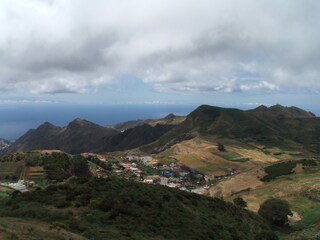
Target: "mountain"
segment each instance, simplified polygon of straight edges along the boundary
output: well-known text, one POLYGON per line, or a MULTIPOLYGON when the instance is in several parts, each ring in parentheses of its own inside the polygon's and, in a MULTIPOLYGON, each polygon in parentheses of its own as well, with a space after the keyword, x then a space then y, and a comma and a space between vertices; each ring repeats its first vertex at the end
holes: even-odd
POLYGON ((262 105, 254 109, 249 111, 257 115, 267 116, 271 116, 285 118, 313 118, 317 116, 315 114, 293 106, 289 107, 282 106, 278 104, 268 108, 267 106, 262 105))
POLYGON ((179 136, 190 135, 214 139, 231 139, 244 142, 254 142, 270 146, 295 146, 302 145, 315 151, 320 151, 319 145, 320 139, 320 118, 316 117, 314 114, 295 107, 285 107, 278 105, 269 107, 261 106, 255 109, 247 111, 230 108, 223 108, 206 105, 202 105, 189 114, 183 122, 176 126, 154 143, 145 148, 145 150, 156 152, 163 149, 163 145, 171 141, 178 142, 174 140, 179 136))
POLYGON ((64 151, 69 153, 92 152, 106 151, 105 138, 115 135, 119 133, 117 130, 107 127, 103 127, 88 121, 79 119, 76 119, 71 122, 65 127, 61 128, 47 122, 41 125, 36 129, 31 129, 2 153, 6 154, 18 151, 26 151, 40 149, 55 149, 64 151))
POLYGON ((10 141, 3 139, 0 138, 0 151, 7 149, 11 144, 10 141))
POLYGON ((268 146, 280 146, 292 148, 303 147, 319 152, 320 150, 320 118, 316 117, 314 114, 295 107, 286 107, 279 105, 269 107, 261 106, 255 109, 246 111, 237 109, 216 107, 207 105, 202 105, 185 117, 181 117, 170 114, 164 118, 157 120, 141 120, 119 124, 112 127, 103 127, 85 120, 76 119, 63 129, 47 122, 35 129, 30 130, 13 144, 1 153, 11 153, 17 151, 25 151, 37 149, 56 149, 65 151, 69 153, 94 152, 100 152, 131 149, 146 145, 143 150, 154 153, 162 151, 180 142, 194 137, 209 138, 218 141, 221 139, 230 139, 242 142, 254 142, 268 146))
POLYGON ((159 138, 164 134, 169 131, 175 126, 171 125, 164 125, 158 124, 154 126, 147 124, 142 124, 144 125, 139 125, 133 128, 128 129, 121 133, 110 137, 106 139, 106 145, 108 151, 123 150, 131 149, 145 145, 151 143, 159 138))
POLYGON ((124 131, 128 129, 147 124, 151 126, 156 126, 157 124, 166 125, 177 125, 181 123, 186 118, 183 116, 177 116, 172 113, 171 113, 166 116, 166 117, 160 119, 156 119, 138 120, 128 121, 124 122, 109 126, 110 127, 115 128, 115 129, 120 131, 124 131))

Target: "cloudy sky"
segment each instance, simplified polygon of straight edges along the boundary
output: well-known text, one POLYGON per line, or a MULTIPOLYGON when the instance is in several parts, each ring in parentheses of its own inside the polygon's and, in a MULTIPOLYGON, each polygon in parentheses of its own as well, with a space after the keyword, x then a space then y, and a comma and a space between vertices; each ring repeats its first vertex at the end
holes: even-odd
POLYGON ((320 1, 314 0, 183 0, 91 0, 0 0, 0 104, 25 102, 103 104, 124 103, 173 104, 246 104, 251 105, 280 103, 285 105, 314 106, 320 101, 320 34, 319 30, 320 16, 320 1))

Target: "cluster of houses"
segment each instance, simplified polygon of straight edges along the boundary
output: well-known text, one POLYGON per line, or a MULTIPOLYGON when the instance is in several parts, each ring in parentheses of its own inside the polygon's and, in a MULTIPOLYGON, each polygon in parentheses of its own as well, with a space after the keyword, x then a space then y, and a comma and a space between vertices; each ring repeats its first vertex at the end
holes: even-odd
POLYGON ((6 187, 22 192, 26 192, 28 191, 27 187, 27 183, 26 183, 22 180, 17 181, 19 182, 13 183, 1 183, 0 185, 6 187))
POLYGON ((159 162, 159 160, 155 159, 150 156, 134 156, 130 155, 128 156, 124 156, 121 162, 114 164, 112 172, 118 176, 129 179, 133 179, 137 181, 149 184, 158 184, 166 186, 172 188, 177 188, 181 190, 188 191, 204 195, 208 194, 209 185, 207 183, 215 178, 213 176, 209 177, 197 171, 196 169, 188 167, 179 163, 172 162, 168 164, 163 164, 159 162))
MULTIPOLYGON (((95 176, 104 178, 109 176, 114 175, 127 179, 130 179, 148 184, 159 184, 165 186, 195 193, 203 195, 207 195, 210 184, 214 178, 214 176, 210 176, 200 173, 197 169, 191 168, 176 162, 171 162, 167 164, 162 163, 150 156, 144 156, 128 155, 122 157, 121 161, 111 161, 112 163, 111 171, 95 164, 90 164, 90 170, 95 176)), ((23 192, 28 191, 27 187, 31 187, 36 183, 30 180, 20 180, 15 183, 1 183, 1 185, 23 192)), ((99 159, 100 161, 107 162, 106 159, 99 159)), ((231 174, 236 170, 230 169, 231 174)))

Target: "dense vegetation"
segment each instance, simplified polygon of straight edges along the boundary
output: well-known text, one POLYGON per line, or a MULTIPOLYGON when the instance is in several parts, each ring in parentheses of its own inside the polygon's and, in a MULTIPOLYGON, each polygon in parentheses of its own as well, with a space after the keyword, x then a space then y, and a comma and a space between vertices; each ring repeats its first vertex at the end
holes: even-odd
MULTIPOLYGON (((30 151, 32 152, 22 153, 22 152, 9 155, 3 158, 1 158, 1 162, 15 162, 19 161, 24 160, 26 166, 43 166, 45 170, 47 179, 49 180, 62 181, 72 176, 87 177, 91 174, 89 174, 87 159, 88 159, 80 155, 75 155, 73 156, 62 152, 42 153, 39 151, 30 151)), ((89 159, 94 162, 101 162, 100 165, 106 165, 102 162, 96 160, 93 156, 89 159)))
POLYGON ((282 162, 266 167, 265 169, 266 175, 260 180, 268 182, 272 180, 279 176, 291 174, 296 165, 296 162, 292 161, 287 161, 289 162, 282 162))
POLYGON ((317 162, 315 160, 303 159, 304 160, 294 161, 289 161, 277 163, 273 165, 269 166, 264 169, 266 173, 266 175, 260 180, 268 182, 272 180, 279 176, 291 174, 298 163, 302 164, 304 168, 305 167, 308 167, 317 166, 317 162))
POLYGON ((73 177, 66 183, 49 186, 45 189, 21 194, 15 191, 10 199, 2 200, 0 208, 2 217, 30 218, 52 223, 52 227, 63 228, 69 231, 78 233, 90 239, 191 239, 215 239, 219 240, 244 239, 248 240, 261 239, 276 239, 276 237, 257 215, 234 205, 223 201, 189 193, 157 185, 149 185, 122 180, 117 178, 105 179, 82 179, 73 177))
POLYGON ((265 219, 269 224, 273 226, 282 227, 288 223, 288 215, 292 215, 288 202, 284 200, 280 199, 273 198, 265 201, 260 207, 259 212, 258 210, 259 215, 265 219))

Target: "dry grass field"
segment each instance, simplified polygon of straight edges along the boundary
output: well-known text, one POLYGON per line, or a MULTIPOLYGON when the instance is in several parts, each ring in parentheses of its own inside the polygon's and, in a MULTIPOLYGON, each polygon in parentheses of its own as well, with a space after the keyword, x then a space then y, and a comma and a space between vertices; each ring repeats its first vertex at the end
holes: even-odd
POLYGON ((230 144, 225 144, 226 152, 221 152, 217 150, 217 143, 199 138, 195 138, 190 140, 184 141, 176 145, 155 157, 164 161, 169 161, 174 159, 190 167, 196 168, 203 173, 218 176, 224 176, 229 174, 225 169, 235 169, 241 172, 266 164, 278 161, 280 160, 272 155, 266 155, 258 148, 251 147, 245 148, 242 146, 238 146, 234 143, 230 144))

